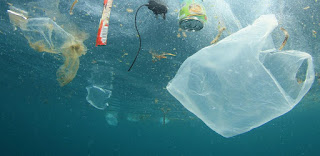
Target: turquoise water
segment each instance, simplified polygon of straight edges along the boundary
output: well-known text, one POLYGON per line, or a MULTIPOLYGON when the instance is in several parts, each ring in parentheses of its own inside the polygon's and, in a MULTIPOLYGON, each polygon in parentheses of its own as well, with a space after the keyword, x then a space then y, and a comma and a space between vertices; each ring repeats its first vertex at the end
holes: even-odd
MULTIPOLYGON (((155 18, 151 11, 144 8, 138 15, 138 24, 142 40, 142 50, 134 67, 131 72, 127 71, 134 57, 139 45, 134 26, 134 12, 127 11, 128 7, 134 10, 148 1, 134 1, 114 0, 111 16, 108 40, 108 45, 104 47, 95 47, 95 40, 102 7, 102 1, 80 1, 75 5, 73 16, 69 15, 69 11, 72 1, 66 0, 58 3, 54 0, 29 3, 31 1, 14 1, 1 0, 0 5, 0 86, 1 96, 0 113, 1 155, 89 155, 93 156, 112 155, 215 155, 319 155, 320 123, 319 116, 319 74, 310 91, 298 105, 288 113, 246 133, 230 138, 224 138, 210 129, 199 119, 187 110, 175 99, 169 94, 165 88, 185 59, 210 43, 217 33, 219 21, 228 29, 222 36, 223 38, 250 24, 262 14, 271 13, 276 14, 280 25, 288 30, 290 37, 285 49, 293 49, 307 52, 313 56, 316 72, 319 73, 319 37, 315 32, 320 32, 319 2, 314 1, 302 2, 298 0, 260 2, 255 0, 251 1, 247 0, 241 1, 229 0, 205 1, 208 18, 208 22, 203 30, 194 33, 186 32, 187 38, 178 29, 177 19, 179 6, 179 1, 167 1, 169 8, 167 19, 155 18), (7 13, 8 7, 7 3, 11 3, 15 6, 29 11, 34 17, 64 17, 68 20, 60 18, 56 20, 58 25, 66 25, 73 22, 80 30, 89 34, 89 38, 83 42, 88 49, 86 55, 80 57, 80 65, 76 77, 66 86, 60 87, 56 79, 56 71, 63 62, 61 55, 37 52, 29 46, 28 42, 21 33, 20 29, 14 30, 7 13), (90 105, 86 99, 88 93, 86 87, 94 84, 98 85, 103 84, 105 89, 112 91, 106 109, 100 110, 90 105), (175 54, 164 59, 153 61, 150 49, 160 54, 163 52, 175 54), (54 4, 59 4, 54 13, 49 15, 45 13, 37 14, 40 9, 53 10, 54 4), (111 113, 115 114, 111 120, 106 121, 106 116, 111 113), (164 111, 167 111, 165 124, 163 124, 164 111), (35 13, 31 13, 33 6, 37 6, 35 13), (63 15, 54 14, 59 12, 63 15)), ((277 29, 273 37, 275 45, 280 45, 284 36, 276 36, 282 32, 277 29)))

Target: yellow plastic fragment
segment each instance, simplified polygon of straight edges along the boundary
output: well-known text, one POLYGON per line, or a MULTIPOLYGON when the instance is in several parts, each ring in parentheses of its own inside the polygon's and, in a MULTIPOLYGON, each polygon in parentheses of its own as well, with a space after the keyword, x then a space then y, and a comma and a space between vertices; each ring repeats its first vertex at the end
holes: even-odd
POLYGON ((69 11, 70 15, 73 15, 73 9, 75 5, 78 1, 79 0, 75 0, 72 4, 72 5, 70 9, 70 13, 69 11))
POLYGON ((281 50, 282 50, 286 44, 289 37, 289 33, 286 31, 287 30, 281 27, 280 29, 284 32, 285 36, 285 38, 280 48, 278 49, 281 50))
POLYGON ((210 44, 215 44, 217 41, 218 43, 218 41, 224 30, 226 30, 225 26, 224 28, 223 26, 221 29, 220 27, 218 34, 215 38, 215 39, 212 40, 210 44))
POLYGON ((128 13, 132 13, 133 11, 133 9, 129 8, 126 9, 126 10, 128 13))
POLYGON ((306 10, 310 8, 310 6, 308 6, 302 9, 306 10))

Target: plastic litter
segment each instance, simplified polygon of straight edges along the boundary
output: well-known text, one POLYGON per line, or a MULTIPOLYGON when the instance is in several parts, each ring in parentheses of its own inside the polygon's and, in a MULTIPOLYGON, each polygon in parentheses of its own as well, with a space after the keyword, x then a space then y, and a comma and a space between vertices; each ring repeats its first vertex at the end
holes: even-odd
POLYGON ((99 60, 97 64, 96 64, 92 67, 91 78, 87 81, 91 84, 86 87, 87 93, 86 101, 90 103, 89 104, 98 109, 102 110, 106 109, 107 106, 109 106, 108 102, 109 102, 111 95, 112 97, 113 81, 113 68, 101 63, 99 60))
POLYGON ((103 110, 108 106, 108 101, 112 94, 112 91, 105 89, 95 85, 91 85, 86 87, 88 93, 86 99, 91 105, 98 109, 103 110))
POLYGON ((114 111, 108 111, 110 112, 106 112, 105 118, 107 122, 110 126, 117 126, 118 124, 118 112, 114 111))
POLYGON ((273 15, 264 15, 259 18, 251 25, 246 27, 215 44, 202 49, 187 59, 181 66, 175 77, 168 84, 167 89, 182 105, 197 116, 210 128, 225 137, 230 137, 244 133, 288 112, 298 103, 309 90, 314 80, 314 70, 312 58, 308 53, 293 50, 280 52, 275 49, 270 35, 271 33, 278 25, 277 18, 273 15), (268 50, 264 47, 274 47, 268 50), (302 76, 302 80, 298 79, 302 76))
POLYGON ((113 0, 104 0, 104 6, 102 14, 100 21, 97 37, 96 42, 96 46, 103 46, 107 44, 107 38, 109 26, 109 23, 111 11, 113 0))
POLYGON ((139 122, 141 117, 137 114, 133 113, 128 113, 127 116, 127 120, 131 122, 139 122))
POLYGON ((64 86, 73 80, 77 73, 80 64, 79 57, 85 54, 87 49, 83 42, 87 38, 77 38, 67 32, 53 21, 52 19, 44 17, 42 18, 28 18, 28 13, 20 9, 10 6, 10 10, 8 10, 9 17, 11 22, 16 28, 20 28, 23 33, 24 37, 28 40, 30 47, 39 52, 46 52, 56 54, 62 54, 64 60, 64 64, 60 66, 56 74, 60 86, 64 86))
POLYGON ((170 121, 171 120, 166 117, 160 117, 160 118, 159 122, 160 120, 160 124, 164 125, 163 126, 169 123, 170 121))
POLYGON ((180 0, 181 6, 181 8, 179 14, 179 27, 184 30, 191 31, 198 31, 202 29, 207 21, 207 18, 204 6, 202 5, 202 1, 200 0, 180 0))
POLYGON ((76 4, 77 2, 78 4, 78 0, 75 0, 72 4, 72 5, 69 12, 70 15, 73 15, 73 11, 74 7, 76 4))

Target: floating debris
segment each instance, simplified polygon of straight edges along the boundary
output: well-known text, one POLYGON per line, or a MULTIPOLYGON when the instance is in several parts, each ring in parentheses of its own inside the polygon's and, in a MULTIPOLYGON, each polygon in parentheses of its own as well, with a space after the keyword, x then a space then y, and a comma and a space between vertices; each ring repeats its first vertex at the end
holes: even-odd
POLYGON ((128 55, 128 53, 124 53, 122 56, 122 58, 128 55))
POLYGON ((79 57, 86 54, 87 48, 82 42, 87 39, 87 34, 83 32, 74 30, 75 34, 73 35, 69 33, 51 19, 46 17, 38 18, 28 18, 28 12, 23 10, 10 6, 8 11, 10 21, 15 28, 20 28, 22 34, 28 41, 30 47, 39 52, 45 52, 55 54, 61 54, 64 60, 64 64, 60 66, 56 73, 57 79, 60 85, 60 86, 64 86, 73 80, 77 73, 80 64, 79 57), (55 34, 54 36, 50 34, 55 34))
POLYGON ((96 40, 96 46, 103 46, 107 45, 107 40, 109 25, 111 11, 113 0, 105 0, 104 3, 104 5, 100 21, 98 32, 96 40))
POLYGON ((163 126, 168 123, 170 122, 168 118, 167 119, 166 115, 171 109, 170 108, 166 108, 165 110, 165 108, 161 108, 162 113, 163 111, 163 116, 164 117, 160 118, 160 123, 161 121, 163 126))
POLYGON ((169 56, 177 56, 175 54, 169 53, 165 53, 165 52, 161 54, 158 54, 151 50, 149 52, 152 56, 152 61, 154 62, 158 61, 162 59, 166 59, 168 55, 169 56))
POLYGON ((304 82, 302 79, 298 78, 297 79, 297 83, 300 84, 304 82))
POLYGON ((316 37, 317 32, 314 30, 312 30, 312 33, 313 37, 317 38, 316 37))
POLYGON ((133 11, 133 9, 129 8, 126 9, 126 10, 128 13, 132 13, 133 11))
POLYGON ((73 15, 73 9, 75 5, 78 1, 79 0, 75 0, 72 5, 70 9, 70 13, 69 11, 70 15, 73 15))
POLYGON ((224 30, 226 30, 225 26, 224 28, 223 26, 221 29, 220 27, 218 34, 215 38, 215 39, 212 40, 210 44, 215 44, 217 41, 218 43, 218 41, 224 30))
POLYGON ((187 37, 186 32, 182 32, 182 35, 185 39, 187 37))
POLYGON ((285 30, 282 26, 280 29, 284 32, 285 36, 285 38, 280 48, 278 49, 281 50, 282 50, 286 44, 289 37, 289 35, 287 31, 286 32, 286 28, 285 30))

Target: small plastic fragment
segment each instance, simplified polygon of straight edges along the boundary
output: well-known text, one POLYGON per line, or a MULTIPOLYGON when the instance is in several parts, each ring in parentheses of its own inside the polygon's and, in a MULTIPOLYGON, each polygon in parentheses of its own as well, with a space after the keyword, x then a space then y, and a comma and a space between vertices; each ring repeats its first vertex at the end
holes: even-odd
POLYGON ((73 9, 76 3, 78 3, 78 0, 75 0, 72 4, 72 6, 71 6, 69 14, 72 15, 73 15, 73 9))
POLYGON ((160 61, 162 59, 166 59, 168 55, 169 56, 177 56, 175 54, 163 52, 162 54, 157 54, 155 51, 151 50, 149 52, 152 56, 152 60, 153 62, 160 61))
POLYGON ((285 38, 280 48, 278 49, 281 50, 282 50, 286 44, 289 37, 289 35, 287 31, 286 32, 286 28, 285 30, 282 26, 280 29, 284 32, 285 36, 285 38))
POLYGON ((216 37, 214 37, 216 38, 212 40, 210 44, 216 44, 214 43, 218 42, 218 39, 219 41, 221 34, 222 36, 223 31, 227 29, 225 27, 221 27, 223 28, 220 28, 218 33, 216 37))

